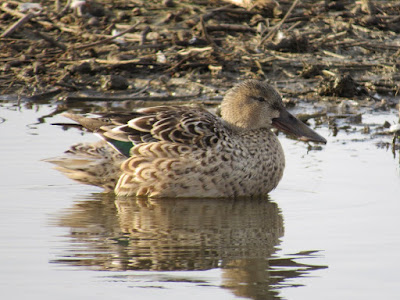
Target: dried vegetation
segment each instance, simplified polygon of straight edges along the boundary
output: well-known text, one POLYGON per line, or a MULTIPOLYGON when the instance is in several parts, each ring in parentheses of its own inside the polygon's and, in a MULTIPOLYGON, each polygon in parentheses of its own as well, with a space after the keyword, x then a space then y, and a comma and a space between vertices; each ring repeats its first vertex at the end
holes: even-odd
POLYGON ((0 94, 21 94, 31 101, 57 96, 66 103, 81 101, 136 101, 201 99, 205 104, 218 102, 222 93, 238 81, 247 78, 267 79, 277 85, 288 105, 295 105, 301 101, 324 104, 324 109, 304 116, 304 120, 314 118, 335 124, 337 119, 351 117, 350 122, 358 122, 359 107, 387 110, 398 105, 400 83, 400 3, 396 1, 345 1, 233 0, 229 1, 181 0, 147 1, 142 0, 92 1, 42 1, 34 7, 20 1, 8 1, 0 5, 0 94), (335 117, 332 122, 326 114, 335 109, 335 117))

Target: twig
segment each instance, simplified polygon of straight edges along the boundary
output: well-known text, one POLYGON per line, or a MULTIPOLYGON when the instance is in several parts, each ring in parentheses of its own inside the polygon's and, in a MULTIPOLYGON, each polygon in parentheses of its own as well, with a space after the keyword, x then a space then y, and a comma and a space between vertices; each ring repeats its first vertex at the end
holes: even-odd
POLYGON ((59 14, 58 15, 59 17, 64 16, 67 12, 69 8, 70 10, 71 1, 72 0, 68 0, 66 4, 59 14))
POLYGON ((194 52, 190 53, 185 57, 177 63, 166 70, 164 71, 167 73, 174 70, 181 65, 186 61, 195 56, 198 53, 192 53, 194 52))
MULTIPOLYGON (((138 58, 140 59, 122 60, 114 60, 96 59, 94 60, 96 63, 103 64, 118 66, 133 64, 136 65, 150 65, 159 66, 163 66, 165 65, 157 62, 149 61, 143 61, 145 60, 138 58)), ((81 62, 90 61, 94 61, 91 59, 83 59, 85 60, 81 60, 81 62)))
POLYGON ((201 20, 199 19, 203 18, 205 21, 211 18, 215 13, 221 12, 227 9, 230 9, 234 6, 230 4, 225 6, 212 9, 199 16, 197 14, 196 16, 189 19, 188 21, 191 20, 190 24, 191 23, 195 25, 196 24, 201 20))
POLYGON ((234 32, 243 31, 256 32, 257 30, 251 27, 245 25, 227 24, 221 24, 217 25, 207 25, 206 27, 207 31, 236 31, 234 32))
POLYGON ((277 31, 281 28, 283 24, 289 16, 296 5, 298 4, 299 0, 295 0, 291 6, 282 20, 261 40, 258 46, 259 47, 266 41, 272 39, 272 38, 277 31))
POLYGON ((332 34, 327 35, 320 38, 315 39, 313 40, 313 44, 321 45, 325 43, 329 40, 333 40, 338 41, 339 39, 340 38, 347 35, 348 34, 347 30, 346 30, 338 33, 332 34))
POLYGON ((13 24, 3 32, 0 36, 2 38, 6 37, 10 35, 15 31, 17 30, 31 19, 34 15, 33 13, 29 13, 29 14, 22 16, 18 21, 13 24))
POLYGON ((137 27, 137 26, 143 22, 139 21, 138 22, 134 24, 134 25, 127 29, 114 36, 108 38, 95 42, 84 45, 79 46, 74 48, 76 50, 80 50, 96 46, 102 44, 106 43, 115 39, 131 31, 137 27))
POLYGON ((144 45, 146 41, 147 37, 147 35, 151 30, 150 26, 146 26, 144 30, 141 32, 140 37, 141 35, 140 41, 140 45, 144 45))
POLYGON ((200 23, 202 34, 203 36, 210 45, 215 46, 215 44, 214 42, 209 35, 207 31, 207 29, 205 24, 204 17, 202 16, 200 16, 200 23))
POLYGON ((54 7, 55 12, 59 13, 57 12, 59 12, 61 7, 60 0, 55 0, 54 7))
POLYGON ((68 49, 64 44, 57 41, 50 36, 44 33, 34 30, 33 32, 41 38, 53 45, 65 51, 68 49))
POLYGON ((313 119, 322 117, 326 117, 327 115, 327 111, 322 111, 318 112, 310 113, 305 113, 297 114, 296 117, 302 121, 305 122, 309 120, 309 119, 313 119))
POLYGON ((326 50, 322 50, 322 51, 325 55, 330 56, 344 60, 346 59, 346 57, 342 55, 340 55, 336 53, 331 52, 326 50))
POLYGON ((213 49, 210 45, 209 47, 199 48, 195 48, 183 49, 179 51, 178 52, 179 55, 188 55, 194 53, 200 53, 213 50, 213 49))
POLYGON ((132 46, 131 45, 130 50, 134 50, 151 49, 161 49, 171 47, 171 44, 147 44, 145 45, 132 46))
POLYGON ((203 15, 200 18, 200 23, 201 29, 203 36, 206 40, 213 48, 215 50, 222 51, 220 52, 225 52, 222 48, 218 47, 214 41, 210 36, 207 31, 207 27, 206 27, 203 15))
POLYGON ((230 5, 223 7, 217 10, 220 12, 224 12, 232 14, 246 15, 255 15, 258 13, 255 11, 249 11, 243 8, 229 8, 230 5))
MULTIPOLYGON (((0 6, 0 10, 2 10, 7 13, 19 18, 23 18, 27 15, 26 14, 19 12, 13 9, 11 9, 7 7, 8 3, 2 3, 4 4, 0 6)), ((46 21, 36 20, 31 20, 45 27, 46 28, 53 28, 54 25, 51 23, 46 21)))
POLYGON ((164 101, 175 100, 182 99, 180 100, 189 99, 196 99, 194 98, 201 96, 198 94, 193 94, 189 95, 175 96, 170 95, 166 96, 150 96, 146 95, 140 96, 123 96, 119 97, 101 96, 67 96, 63 99, 67 102, 84 101, 118 101, 135 100, 158 101, 164 101))
POLYGON ((26 98, 25 100, 30 101, 41 101, 50 99, 62 92, 63 90, 59 88, 53 88, 45 92, 37 94, 34 95, 26 98))

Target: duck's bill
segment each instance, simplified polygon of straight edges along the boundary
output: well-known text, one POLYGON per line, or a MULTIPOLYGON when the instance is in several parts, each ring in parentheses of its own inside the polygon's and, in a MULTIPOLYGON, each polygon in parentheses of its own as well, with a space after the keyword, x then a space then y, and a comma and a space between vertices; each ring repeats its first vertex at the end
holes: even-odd
POLYGON ((295 117, 285 110, 283 110, 278 118, 272 119, 272 125, 282 131, 295 136, 299 139, 303 141, 309 141, 322 143, 326 144, 327 140, 321 136, 301 121, 295 117))

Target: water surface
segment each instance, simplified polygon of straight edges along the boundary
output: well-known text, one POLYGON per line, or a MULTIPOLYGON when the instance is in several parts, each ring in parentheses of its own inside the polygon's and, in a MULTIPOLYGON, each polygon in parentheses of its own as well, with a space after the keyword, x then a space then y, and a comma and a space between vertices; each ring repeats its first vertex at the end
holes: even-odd
MULTIPOLYGON (((81 141, 95 141, 97 137, 72 130, 65 131, 48 123, 66 121, 53 113, 58 107, 50 105, 23 107, 4 102, 0 108, 0 172, 1 176, 0 233, 2 268, 0 286, 5 299, 20 299, 28 295, 34 299, 70 299, 75 296, 85 299, 120 299, 125 296, 139 299, 326 299, 396 299, 398 286, 400 242, 398 238, 400 181, 398 156, 394 158, 391 151, 376 147, 378 141, 390 142, 392 138, 383 136, 372 139, 360 133, 362 125, 354 132, 348 133, 341 131, 334 138, 325 126, 317 130, 328 139, 328 145, 319 150, 308 151, 306 144, 280 136, 287 157, 287 166, 283 180, 268 199, 240 200, 203 199, 142 201, 122 199, 100 193, 100 189, 75 183, 51 168, 43 159, 59 155, 72 144, 81 141)), ((397 120, 393 112, 378 115, 367 114, 363 122, 371 124, 397 120)))

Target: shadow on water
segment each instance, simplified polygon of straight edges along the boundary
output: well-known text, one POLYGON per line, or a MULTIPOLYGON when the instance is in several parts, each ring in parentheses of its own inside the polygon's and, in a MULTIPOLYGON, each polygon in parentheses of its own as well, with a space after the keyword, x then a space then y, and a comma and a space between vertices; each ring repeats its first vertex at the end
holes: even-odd
POLYGON ((155 271, 184 271, 205 270, 222 268, 222 287, 229 289, 237 296, 255 299, 279 299, 279 287, 295 286, 295 284, 286 284, 286 279, 299 277, 326 266, 307 265, 296 262, 296 258, 311 257, 316 253, 307 252, 283 258, 274 256, 284 232, 283 219, 277 204, 267 199, 240 200, 220 199, 183 199, 143 200, 120 198, 105 194, 94 194, 90 197, 75 203, 74 207, 63 213, 57 220, 57 225, 70 228, 70 245, 52 263, 76 266, 97 270, 118 271, 138 270, 155 271))

